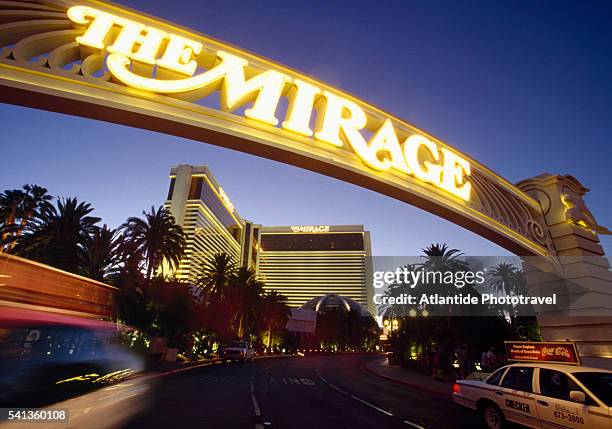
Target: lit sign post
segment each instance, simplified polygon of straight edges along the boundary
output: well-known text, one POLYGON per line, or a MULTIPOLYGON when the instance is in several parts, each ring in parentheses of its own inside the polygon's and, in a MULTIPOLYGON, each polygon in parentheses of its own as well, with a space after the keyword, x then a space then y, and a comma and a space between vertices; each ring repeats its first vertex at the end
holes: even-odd
POLYGON ((234 211, 234 207, 229 198, 221 187, 218 188, 219 195, 221 199, 232 214, 234 211))
POLYGON ((369 117, 358 104, 346 98, 273 70, 266 70, 246 80, 245 68, 250 64, 246 59, 221 50, 214 52, 213 66, 204 72, 196 74, 198 56, 205 56, 204 44, 87 6, 73 6, 68 11, 68 17, 77 24, 87 26, 85 33, 75 39, 81 46, 100 51, 107 50, 106 64, 113 77, 130 87, 161 94, 180 94, 197 92, 204 95, 220 88, 222 110, 233 111, 251 101, 254 106, 244 111, 245 117, 275 126, 280 122, 275 115, 282 93, 290 93, 287 114, 280 126, 284 129, 308 137, 314 135, 315 140, 338 147, 348 145, 368 167, 378 171, 393 169, 444 190, 466 201, 470 199, 471 184, 467 179, 471 172, 469 161, 419 134, 409 135, 401 145, 398 133, 390 118, 385 118, 367 142, 361 131, 377 118, 369 117), (318 108, 315 130, 310 130, 309 125, 314 108, 318 108), (119 31, 112 44, 105 43, 114 29, 119 31), (150 77, 156 65, 159 77, 150 77))

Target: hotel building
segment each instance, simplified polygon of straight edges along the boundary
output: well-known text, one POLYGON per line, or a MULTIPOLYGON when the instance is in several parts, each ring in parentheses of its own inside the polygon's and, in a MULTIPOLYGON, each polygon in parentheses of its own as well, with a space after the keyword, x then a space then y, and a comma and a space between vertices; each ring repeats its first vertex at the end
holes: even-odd
POLYGON ((176 223, 182 227, 186 235, 187 245, 184 258, 181 262, 176 273, 177 277, 190 280, 198 276, 204 262, 208 260, 214 253, 226 253, 232 256, 237 262, 246 264, 250 262, 249 256, 244 260, 242 250, 244 246, 245 230, 252 231, 252 224, 244 220, 235 209, 230 200, 206 166, 180 165, 171 169, 170 176, 170 184, 166 204, 175 218, 176 223))
POLYGON ((290 226, 262 227, 260 231, 260 249, 258 261, 258 275, 265 284, 267 289, 275 289, 287 297, 291 306, 299 307, 314 298, 333 293, 352 299, 366 307, 374 316, 376 312, 373 300, 370 234, 362 225, 304 225, 290 226))
POLYGON ((253 268, 268 289, 274 289, 286 296, 291 307, 299 307, 314 298, 333 293, 350 298, 365 306, 374 316, 376 312, 373 302, 370 235, 362 225, 332 225, 267 227, 244 220, 237 212, 227 195, 206 166, 179 165, 171 169, 169 190, 166 205, 186 234, 187 244, 185 255, 176 272, 177 277, 189 280, 197 278, 204 263, 215 253, 226 253, 232 256, 240 265, 253 268))

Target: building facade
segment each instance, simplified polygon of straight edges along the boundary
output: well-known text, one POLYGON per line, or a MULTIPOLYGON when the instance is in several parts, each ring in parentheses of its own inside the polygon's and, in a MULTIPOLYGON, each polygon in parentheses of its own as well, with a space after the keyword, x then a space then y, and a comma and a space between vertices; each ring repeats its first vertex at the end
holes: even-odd
POLYGON ((246 229, 252 230, 252 225, 241 217, 235 209, 231 202, 210 171, 206 166, 180 165, 171 169, 169 190, 165 206, 169 208, 177 224, 182 227, 186 236, 187 245, 185 255, 176 272, 177 277, 189 280, 197 278, 204 263, 215 253, 226 253, 232 256, 234 260, 242 264, 243 260, 243 249, 246 229))
POLYGON ((228 253, 241 266, 252 268, 268 290, 276 290, 287 297, 290 306, 298 308, 313 298, 326 294, 335 293, 353 299, 368 309, 372 314, 376 314, 373 300, 370 235, 362 225, 311 225, 267 227, 247 221, 240 216, 227 195, 206 166, 177 165, 170 170, 170 185, 165 205, 169 208, 177 224, 182 227, 186 235, 187 246, 184 257, 175 273, 180 279, 195 280, 208 259, 216 253, 228 253))
POLYGON ((363 225, 300 225, 290 226, 261 227, 259 239, 258 276, 265 284, 267 289, 274 289, 286 296, 291 306, 300 307, 308 301, 325 294, 334 293, 350 298, 367 308, 372 314, 376 314, 373 298, 370 233, 364 230, 363 225))

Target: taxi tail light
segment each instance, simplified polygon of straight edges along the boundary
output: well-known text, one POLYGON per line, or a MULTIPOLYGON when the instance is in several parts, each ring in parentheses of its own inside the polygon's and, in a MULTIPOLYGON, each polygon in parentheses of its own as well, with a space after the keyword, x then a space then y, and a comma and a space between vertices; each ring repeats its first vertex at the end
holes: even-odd
POLYGON ((452 392, 455 393, 460 393, 460 385, 458 383, 454 383, 452 388, 452 392))

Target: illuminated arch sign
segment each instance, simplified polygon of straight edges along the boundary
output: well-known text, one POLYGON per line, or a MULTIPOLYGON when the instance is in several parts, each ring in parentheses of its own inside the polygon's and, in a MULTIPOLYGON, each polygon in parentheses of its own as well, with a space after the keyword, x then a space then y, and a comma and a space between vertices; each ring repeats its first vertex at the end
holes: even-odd
POLYGON ((366 187, 420 207, 470 229, 519 254, 551 256, 539 204, 522 191, 472 159, 413 126, 352 96, 283 66, 210 38, 145 15, 107 3, 96 1, 49 0, 41 4, 0 0, 0 101, 74 114, 191 138, 296 165, 366 187), (211 101, 215 92, 219 93, 217 106, 211 101))

